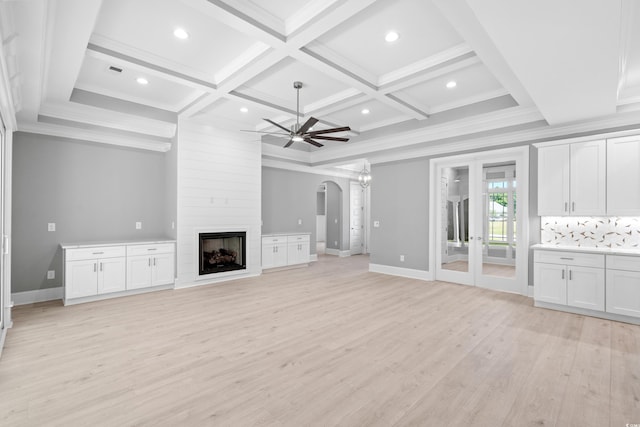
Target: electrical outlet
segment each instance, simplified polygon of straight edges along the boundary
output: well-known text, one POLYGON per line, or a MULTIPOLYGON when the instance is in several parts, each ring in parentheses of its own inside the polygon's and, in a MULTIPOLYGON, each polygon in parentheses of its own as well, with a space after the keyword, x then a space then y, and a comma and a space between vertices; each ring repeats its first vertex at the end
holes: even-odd
POLYGON ((380 221, 374 221, 373 224, 374 228, 379 228, 380 226, 380 221))
POLYGON ((336 246, 337 248, 338 242, 339 241, 334 241, 334 246, 336 246))
POLYGON ((400 255, 400 261, 403 262, 405 261, 405 257, 404 255, 400 255))
POLYGON ((48 223, 48 231, 51 232, 57 231, 56 230, 56 224, 54 223, 48 223))
POLYGON ((302 225, 302 219, 298 219, 298 225, 302 225))
POLYGON ((51 270, 47 271, 47 278, 48 280, 55 279, 55 270, 51 270))
POLYGON ((172 222, 171 224, 171 228, 174 229, 175 229, 175 222, 172 222))
POLYGON ((138 230, 142 229, 142 222, 136 222, 135 224, 135 228, 138 230))
POLYGON ((335 218, 334 221, 335 224, 338 224, 338 218, 335 218))

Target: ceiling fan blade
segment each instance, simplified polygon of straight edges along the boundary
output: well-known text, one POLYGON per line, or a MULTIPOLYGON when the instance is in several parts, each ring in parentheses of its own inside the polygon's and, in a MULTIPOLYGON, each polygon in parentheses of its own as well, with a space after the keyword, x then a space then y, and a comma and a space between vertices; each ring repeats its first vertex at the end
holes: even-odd
POLYGON ((345 142, 349 141, 349 138, 335 137, 326 136, 314 135, 310 135, 310 137, 321 140, 325 140, 336 141, 345 142))
POLYGON ((307 137, 303 139, 305 140, 304 141, 308 143, 317 147, 323 147, 323 144, 322 144, 311 139, 307 137))
POLYGON ((307 130, 314 126, 318 121, 319 120, 313 117, 310 117, 300 128, 297 132, 297 134, 303 134, 307 133, 307 130))
POLYGON ((352 129, 348 126, 344 126, 346 127, 340 127, 336 128, 326 129, 315 131, 307 132, 309 135, 313 137, 315 135, 329 133, 346 131, 350 131, 352 129))
POLYGON ((260 133, 265 134, 280 135, 284 135, 289 136, 290 134, 291 133, 284 134, 286 133, 278 132, 270 132, 264 131, 246 130, 241 130, 239 131, 245 132, 260 133))
POLYGON ((269 119, 262 119, 270 123, 275 126, 279 127, 279 128, 284 130, 285 131, 289 134, 292 132, 288 129, 273 121, 269 119))
POLYGON ((283 148, 287 148, 292 145, 294 141, 292 140, 294 139, 290 139, 284 146, 283 148))

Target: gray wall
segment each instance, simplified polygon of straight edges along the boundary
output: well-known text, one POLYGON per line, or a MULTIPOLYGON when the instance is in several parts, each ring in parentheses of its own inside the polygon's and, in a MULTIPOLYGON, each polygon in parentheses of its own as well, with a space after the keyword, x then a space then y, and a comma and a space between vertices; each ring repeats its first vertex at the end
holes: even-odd
POLYGON ((373 179, 371 186, 371 214, 370 263, 427 271, 429 266, 429 159, 422 158, 371 166, 371 172, 373 179), (375 220, 380 222, 380 228, 372 227, 375 220), (405 262, 400 262, 400 255, 405 255, 405 262))
MULTIPOLYGON (((341 228, 338 249, 343 250, 349 250, 349 209, 349 179, 285 170, 263 166, 262 171, 262 234, 277 233, 304 232, 311 232, 311 253, 316 254, 316 212, 318 186, 324 182, 335 182, 341 189, 342 208, 339 217, 339 224, 341 228), (302 224, 298 226, 298 219, 302 219, 302 224)), ((332 197, 328 193, 326 198, 332 197)), ((329 229, 327 231, 329 237, 329 229)))
POLYGON ((166 171, 165 154, 40 135, 17 132, 14 136, 13 157, 12 293, 62 286, 62 252, 59 247, 60 243, 165 237, 167 218, 165 199, 166 171), (47 232, 48 222, 56 222, 56 232, 47 232), (55 279, 47 280, 47 270, 55 270, 55 279), (135 221, 142 221, 142 230, 135 230, 135 221))
MULTIPOLYGON (((341 249, 340 245, 342 240, 341 231, 342 233, 342 218, 343 206, 342 202, 343 190, 334 182, 326 182, 326 216, 327 222, 326 235, 327 233, 326 247, 332 249, 341 249)), ((346 189, 344 190, 348 192, 350 190, 346 189)))

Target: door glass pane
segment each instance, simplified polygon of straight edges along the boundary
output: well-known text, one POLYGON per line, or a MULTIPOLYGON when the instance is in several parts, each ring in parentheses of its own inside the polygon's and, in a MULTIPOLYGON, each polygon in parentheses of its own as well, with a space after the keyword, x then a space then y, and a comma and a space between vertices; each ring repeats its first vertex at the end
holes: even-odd
POLYGON ((441 268, 444 269, 465 272, 469 272, 469 168, 466 166, 454 168, 443 168, 441 177, 442 227, 441 233, 442 239, 441 245, 442 257, 441 268))
POLYGON ((482 256, 482 274, 485 275, 514 278, 516 274, 515 263, 516 196, 515 183, 515 163, 495 165, 484 165, 483 170, 483 198, 484 202, 483 217, 482 256))

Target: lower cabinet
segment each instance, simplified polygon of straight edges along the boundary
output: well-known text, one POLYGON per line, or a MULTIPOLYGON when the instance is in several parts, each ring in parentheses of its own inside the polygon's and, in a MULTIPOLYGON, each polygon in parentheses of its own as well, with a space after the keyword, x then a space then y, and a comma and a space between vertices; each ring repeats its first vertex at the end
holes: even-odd
POLYGON ((265 269, 310 263, 310 234, 293 234, 291 235, 273 235, 263 236, 262 241, 262 268, 265 269))
POLYGON ((607 283, 606 294, 606 311, 612 313, 636 317, 640 318, 640 257, 636 257, 615 255, 607 255, 607 266, 606 279, 607 283))
POLYGON ((604 255, 546 251, 537 250, 534 255, 534 297, 537 301, 601 311, 605 310, 605 271, 604 267, 605 261, 604 255))
POLYGON ((163 244, 161 245, 139 245, 127 247, 127 290, 132 289, 138 289, 156 286, 173 283, 174 279, 174 253, 173 244, 163 244))
POLYGON ((92 246, 74 245, 70 247, 62 245, 64 252, 64 304, 93 300, 112 294, 125 292, 129 290, 172 284, 174 283, 174 255, 175 251, 173 242, 159 244, 129 244, 118 246, 92 246))
POLYGON ((628 316, 640 319, 640 256, 591 254, 553 251, 535 250, 534 255, 534 298, 536 302, 547 303, 562 306, 581 308, 597 312, 628 316))

